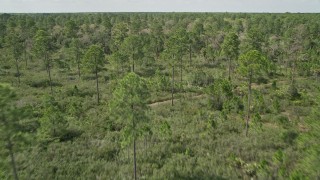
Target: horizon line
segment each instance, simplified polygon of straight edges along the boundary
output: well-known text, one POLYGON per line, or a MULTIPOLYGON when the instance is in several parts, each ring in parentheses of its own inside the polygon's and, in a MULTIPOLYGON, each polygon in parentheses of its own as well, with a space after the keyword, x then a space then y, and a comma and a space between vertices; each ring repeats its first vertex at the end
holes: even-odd
POLYGON ((54 12, 0 12, 0 14, 73 14, 96 13, 200 13, 232 13, 237 14, 235 13, 250 14, 320 14, 320 12, 289 12, 291 11, 285 12, 266 12, 268 11, 262 12, 257 12, 251 11, 253 12, 245 11, 242 12, 238 11, 75 11, 67 12, 63 11, 59 12, 58 11, 54 12))

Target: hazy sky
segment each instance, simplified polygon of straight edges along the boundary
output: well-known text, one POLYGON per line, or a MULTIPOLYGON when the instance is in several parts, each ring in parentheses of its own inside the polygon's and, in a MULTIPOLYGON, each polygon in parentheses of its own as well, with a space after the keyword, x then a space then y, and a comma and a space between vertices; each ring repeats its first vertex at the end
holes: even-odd
POLYGON ((0 12, 315 12, 320 13, 320 0, 0 0, 0 12))

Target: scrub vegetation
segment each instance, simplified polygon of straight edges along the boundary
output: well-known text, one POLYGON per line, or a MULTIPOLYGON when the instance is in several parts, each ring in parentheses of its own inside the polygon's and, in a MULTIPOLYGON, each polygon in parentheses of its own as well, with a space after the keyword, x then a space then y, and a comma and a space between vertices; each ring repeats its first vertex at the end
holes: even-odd
POLYGON ((320 179, 320 169, 320 14, 186 13, 79 13, 75 14, 0 14, 0 179, 59 179, 63 180, 84 179, 296 179, 320 179))

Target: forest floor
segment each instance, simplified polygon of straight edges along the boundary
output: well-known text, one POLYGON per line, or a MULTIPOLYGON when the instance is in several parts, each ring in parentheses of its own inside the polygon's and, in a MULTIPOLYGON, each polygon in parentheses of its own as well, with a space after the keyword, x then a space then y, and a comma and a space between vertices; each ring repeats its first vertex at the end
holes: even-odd
MULTIPOLYGON (((166 105, 171 103, 172 102, 171 98, 169 99, 165 99, 156 101, 149 104, 150 107, 155 107, 161 105, 166 105)), ((271 82, 264 84, 260 84, 254 83, 252 84, 252 88, 259 88, 269 86, 273 85, 272 84, 272 82, 271 82)), ((205 94, 196 94, 198 95, 194 95, 186 97, 184 98, 193 99, 197 99, 205 96, 205 94)), ((174 98, 173 102, 175 102, 182 98, 180 97, 178 98, 174 98)), ((287 81, 285 80, 280 80, 282 81, 278 81, 278 83, 284 83, 287 81)), ((298 78, 301 79, 303 78, 298 78)))

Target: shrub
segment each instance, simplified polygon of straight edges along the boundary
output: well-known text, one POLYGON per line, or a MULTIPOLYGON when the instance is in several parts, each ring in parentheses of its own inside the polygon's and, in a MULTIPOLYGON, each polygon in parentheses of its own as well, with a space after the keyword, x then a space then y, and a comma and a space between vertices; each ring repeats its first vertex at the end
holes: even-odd
POLYGON ((209 75, 203 71, 200 70, 195 73, 194 74, 192 78, 192 85, 203 87, 207 85, 212 84, 214 82, 214 78, 210 75, 209 75))
POLYGON ((275 98, 272 103, 272 108, 273 106, 274 113, 278 113, 281 112, 281 106, 280 102, 278 98, 275 98))
POLYGON ((289 126, 289 120, 287 116, 283 115, 279 115, 275 117, 275 119, 276 123, 277 123, 285 128, 289 126))
MULTIPOLYGON (((50 86, 50 81, 46 79, 42 79, 42 80, 31 81, 30 83, 30 81, 26 83, 31 87, 38 88, 45 88, 50 86)), ((58 87, 62 87, 62 84, 57 82, 52 82, 52 86, 54 87, 54 86, 58 87)))
POLYGON ((289 87, 287 92, 290 99, 293 100, 299 99, 301 95, 299 93, 297 89, 294 85, 293 85, 289 86, 289 87))
POLYGON ((282 133, 281 136, 282 140, 286 143, 290 145, 293 145, 294 141, 298 136, 299 135, 296 131, 292 130, 288 130, 288 131, 282 133))
POLYGON ((257 78, 257 83, 260 84, 267 84, 268 83, 268 79, 265 78, 261 76, 257 78))

